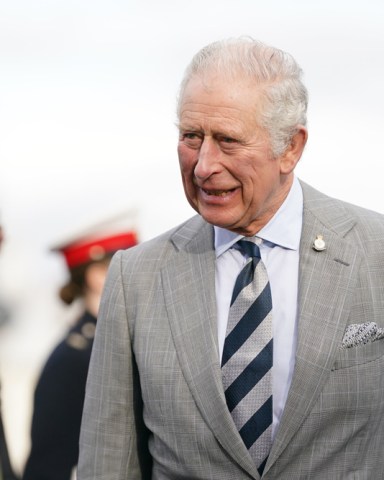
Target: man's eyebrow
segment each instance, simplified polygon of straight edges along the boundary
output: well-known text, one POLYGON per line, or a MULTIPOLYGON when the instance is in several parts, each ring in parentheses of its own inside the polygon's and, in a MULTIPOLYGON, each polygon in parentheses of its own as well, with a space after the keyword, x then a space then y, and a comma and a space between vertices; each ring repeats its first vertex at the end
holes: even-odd
POLYGON ((196 131, 194 132, 198 131, 200 132, 203 130, 199 127, 193 126, 189 124, 183 124, 177 121, 176 126, 179 130, 183 130, 196 131))
MULTIPOLYGON (((217 139, 221 137, 225 137, 235 139, 241 141, 243 137, 242 132, 236 131, 230 127, 222 128, 218 127, 214 131, 210 132, 213 138, 217 139)), ((187 132, 185 131, 200 133, 204 133, 204 129, 201 126, 193 125, 189 123, 175 122, 176 126, 180 132, 187 132)))
POLYGON ((217 136, 224 137, 228 137, 235 138, 239 137, 240 133, 233 130, 227 129, 229 130, 222 131, 224 130, 218 130, 218 131, 213 133, 213 134, 216 138, 217 136))

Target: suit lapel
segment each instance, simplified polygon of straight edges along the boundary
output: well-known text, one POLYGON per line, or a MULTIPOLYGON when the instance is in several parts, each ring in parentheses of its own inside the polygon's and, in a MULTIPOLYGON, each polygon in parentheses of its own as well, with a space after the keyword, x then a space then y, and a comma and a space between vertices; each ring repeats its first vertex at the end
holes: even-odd
POLYGON ((248 452, 239 436, 227 407, 223 390, 217 342, 217 319, 215 293, 215 254, 213 244, 213 228, 196 216, 193 221, 188 223, 174 235, 173 240, 177 252, 162 270, 165 300, 171 330, 183 373, 202 416, 222 446, 234 460, 255 478, 260 478, 248 452))
POLYGON ((336 207, 333 201, 313 191, 304 185, 304 213, 302 237, 300 249, 298 341, 297 345, 295 369, 285 409, 266 469, 266 472, 286 447, 312 409, 320 394, 333 366, 335 356, 342 340, 350 310, 350 301, 357 279, 360 262, 355 245, 348 242, 344 237, 355 223, 342 207, 336 207), (313 242, 318 234, 323 235, 327 250, 319 251, 313 250, 313 242), (332 230, 325 225, 332 225, 332 230))

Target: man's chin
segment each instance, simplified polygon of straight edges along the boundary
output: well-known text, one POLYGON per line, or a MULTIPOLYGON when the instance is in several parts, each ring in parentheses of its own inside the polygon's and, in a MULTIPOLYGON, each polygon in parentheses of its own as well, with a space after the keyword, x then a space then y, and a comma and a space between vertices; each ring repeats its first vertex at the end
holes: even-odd
POLYGON ((225 218, 221 218, 220 216, 212 214, 209 214, 205 212, 199 212, 199 213, 206 222, 211 224, 214 226, 222 228, 228 230, 237 232, 236 231, 236 229, 239 228, 236 224, 232 219, 225 218))

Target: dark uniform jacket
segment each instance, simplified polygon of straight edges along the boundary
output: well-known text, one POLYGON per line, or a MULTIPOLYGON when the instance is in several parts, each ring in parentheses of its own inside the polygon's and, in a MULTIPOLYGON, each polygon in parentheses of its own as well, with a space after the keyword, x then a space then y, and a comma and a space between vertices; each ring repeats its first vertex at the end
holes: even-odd
POLYGON ((69 480, 72 472, 77 463, 79 452, 78 448, 80 427, 85 393, 85 387, 92 346, 96 320, 90 313, 86 312, 69 332, 64 340, 53 351, 43 369, 35 391, 31 435, 32 445, 30 455, 26 464, 23 480, 69 480))
POLYGON ((0 404, 0 480, 17 480, 17 478, 13 471, 10 461, 7 446, 4 429, 1 412, 1 402, 0 404))

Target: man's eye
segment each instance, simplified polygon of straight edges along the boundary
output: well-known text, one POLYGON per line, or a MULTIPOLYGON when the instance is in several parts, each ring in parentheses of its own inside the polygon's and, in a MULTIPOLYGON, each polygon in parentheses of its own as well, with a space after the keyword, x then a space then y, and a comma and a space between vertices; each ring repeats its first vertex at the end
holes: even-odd
POLYGON ((221 136, 219 140, 223 143, 229 144, 232 143, 237 143, 237 142, 234 138, 230 137, 223 136, 222 138, 221 136))
POLYGON ((199 148, 202 142, 202 136, 199 134, 195 132, 185 132, 181 134, 181 140, 188 146, 192 148, 199 148))

